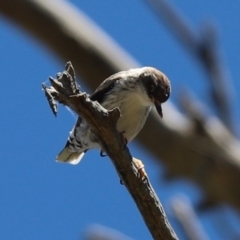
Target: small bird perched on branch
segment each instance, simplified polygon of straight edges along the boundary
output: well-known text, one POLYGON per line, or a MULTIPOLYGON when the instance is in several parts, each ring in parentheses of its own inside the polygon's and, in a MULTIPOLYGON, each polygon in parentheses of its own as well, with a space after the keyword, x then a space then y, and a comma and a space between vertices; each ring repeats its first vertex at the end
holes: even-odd
MULTIPOLYGON (((142 68, 131 69, 127 71, 122 71, 111 76, 101 83, 94 93, 89 97, 93 101, 97 101, 105 108, 109 110, 118 107, 120 111, 121 115, 117 123, 117 130, 122 133, 127 142, 132 141, 140 131, 144 125, 152 107, 155 106, 160 117, 163 117, 161 104, 167 101, 170 95, 171 88, 169 79, 160 71, 152 67, 144 67, 142 68)), ((86 152, 87 151, 94 148, 102 149, 95 135, 91 131, 90 127, 85 120, 79 117, 72 131, 64 148, 55 159, 61 162, 65 162, 73 164, 79 163, 86 152)))

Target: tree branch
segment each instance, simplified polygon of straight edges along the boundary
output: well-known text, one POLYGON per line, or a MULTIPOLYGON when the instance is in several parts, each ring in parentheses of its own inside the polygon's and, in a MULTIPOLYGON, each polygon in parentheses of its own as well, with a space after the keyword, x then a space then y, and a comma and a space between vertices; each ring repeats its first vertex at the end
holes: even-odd
POLYGON ((127 69, 130 67, 136 67, 140 65, 125 52, 106 34, 83 13, 68 2, 63 0, 54 1, 44 0, 24 0, 11 2, 7 0, 2 0, 0 3, 0 12, 9 19, 19 26, 27 30, 35 39, 44 43, 45 45, 65 62, 67 62, 70 58, 72 63, 75 67, 76 71, 82 78, 86 80, 90 87, 95 89, 99 84, 99 82, 116 72, 127 69))
POLYGON ((192 240, 209 240, 209 238, 205 232, 201 223, 192 205, 190 200, 187 196, 183 195, 178 195, 180 196, 174 196, 170 201, 173 213, 185 231, 184 231, 187 236, 187 239, 192 240))
MULTIPOLYGON (((163 208, 148 179, 143 180, 139 175, 127 146, 125 146, 123 138, 121 134, 119 134, 116 128, 116 124, 120 116, 120 111, 116 108, 110 111, 106 110, 97 102, 92 102, 88 97, 88 95, 79 91, 75 82, 75 75, 71 63, 67 63, 66 70, 62 74, 58 74, 57 79, 50 78, 52 87, 48 88, 44 85, 44 90, 49 99, 53 99, 68 106, 72 109, 79 115, 85 119, 91 127, 91 131, 96 135, 102 147, 111 159, 122 181, 133 198, 140 212, 154 239, 171 240, 178 239, 168 221, 163 208)), ((52 100, 49 105, 52 106, 52 100)))
POLYGON ((223 65, 217 50, 218 45, 215 28, 210 24, 206 25, 202 28, 202 33, 200 30, 201 35, 192 29, 185 19, 181 16, 173 6, 165 0, 145 0, 152 6, 152 10, 156 13, 158 17, 164 20, 166 24, 176 37, 193 56, 202 64, 206 71, 207 75, 209 79, 210 87, 209 95, 213 101, 214 105, 222 120, 230 130, 234 133, 234 128, 231 109, 231 100, 232 100, 229 86, 231 82, 229 78, 226 73, 226 67, 223 65))
POLYGON ((121 233, 114 229, 109 228, 98 224, 93 224, 91 225, 90 225, 84 235, 84 239, 87 240, 133 240, 133 239, 121 233))

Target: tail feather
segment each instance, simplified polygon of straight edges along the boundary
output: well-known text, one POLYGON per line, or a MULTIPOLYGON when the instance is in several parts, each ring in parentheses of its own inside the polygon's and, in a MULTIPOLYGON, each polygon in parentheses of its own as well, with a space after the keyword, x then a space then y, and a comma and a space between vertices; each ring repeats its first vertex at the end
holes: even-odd
POLYGON ((58 155, 56 158, 57 161, 62 162, 69 163, 73 165, 75 165, 79 163, 82 159, 82 158, 84 155, 86 151, 82 152, 73 152, 69 151, 68 147, 65 147, 58 155))

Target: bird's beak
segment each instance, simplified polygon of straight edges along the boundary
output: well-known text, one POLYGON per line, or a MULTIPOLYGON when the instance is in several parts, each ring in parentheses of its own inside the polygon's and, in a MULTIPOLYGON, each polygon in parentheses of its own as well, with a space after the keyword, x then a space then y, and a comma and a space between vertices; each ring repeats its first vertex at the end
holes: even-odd
POLYGON ((159 103, 156 99, 154 102, 154 103, 157 111, 161 118, 163 118, 162 108, 160 102, 159 103))

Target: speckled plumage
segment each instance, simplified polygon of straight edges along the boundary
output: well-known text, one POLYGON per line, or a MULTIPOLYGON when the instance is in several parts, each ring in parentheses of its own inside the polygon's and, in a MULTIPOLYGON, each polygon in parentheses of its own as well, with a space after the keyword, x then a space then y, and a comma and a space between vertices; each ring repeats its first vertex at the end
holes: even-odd
MULTIPOLYGON (((90 98, 94 101, 98 101, 103 107, 110 110, 116 107, 120 108, 121 116, 117 123, 117 130, 124 135, 128 142, 132 141, 143 127, 151 109, 155 105, 160 115, 162 115, 161 108, 161 103, 166 101, 170 94, 170 83, 166 76, 161 72, 154 68, 148 67, 132 69, 127 71, 123 71, 115 74, 106 79, 96 90, 90 98)), ((57 156, 57 160, 63 162, 68 162, 76 165, 81 159, 87 150, 100 147, 95 136, 91 131, 89 126, 85 120, 79 117, 72 131, 71 132, 65 147, 57 156)))

